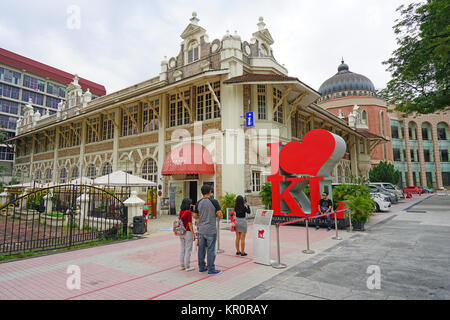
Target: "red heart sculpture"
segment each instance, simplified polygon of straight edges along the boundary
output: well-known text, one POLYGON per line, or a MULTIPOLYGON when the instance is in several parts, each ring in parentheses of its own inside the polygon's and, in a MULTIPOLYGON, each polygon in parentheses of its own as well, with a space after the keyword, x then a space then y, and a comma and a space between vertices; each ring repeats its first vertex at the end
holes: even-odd
POLYGON ((324 165, 334 152, 336 144, 334 136, 329 132, 323 129, 315 129, 308 132, 303 138, 302 143, 294 141, 290 142, 283 147, 280 152, 280 166, 285 171, 292 174, 304 174, 316 176, 322 166, 324 165))

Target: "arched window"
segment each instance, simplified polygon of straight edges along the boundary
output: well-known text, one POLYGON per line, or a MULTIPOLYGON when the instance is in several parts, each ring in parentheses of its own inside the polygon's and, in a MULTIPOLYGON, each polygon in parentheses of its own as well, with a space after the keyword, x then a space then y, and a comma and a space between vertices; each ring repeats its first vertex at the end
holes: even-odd
POLYGON ((408 124, 408 131, 409 139, 412 140, 417 140, 417 126, 415 122, 411 121, 408 124))
POLYGON ((66 168, 63 167, 60 171, 59 178, 60 182, 64 183, 65 181, 66 183, 67 177, 67 172, 66 168))
POLYGON ((87 177, 91 179, 95 179, 97 174, 97 170, 94 164, 92 164, 88 167, 87 172, 87 177))
POLYGON ((72 181, 74 179, 80 178, 78 177, 80 176, 78 166, 75 166, 72 171, 71 177, 72 181))
POLYGON ((109 162, 105 164, 102 170, 102 177, 103 175, 107 175, 111 173, 112 173, 112 167, 111 162, 110 164, 109 162))
POLYGON ((342 176, 343 174, 341 165, 338 165, 337 170, 337 183, 342 183, 342 176))
POLYGON ((45 175, 45 183, 49 183, 52 182, 52 169, 47 169, 45 175))
POLYGON ((34 181, 40 183, 42 180, 42 172, 41 170, 37 170, 35 174, 35 176, 34 181))
POLYGON ((346 183, 350 182, 350 170, 347 166, 345 169, 345 181, 346 183))
POLYGON ((194 40, 190 42, 188 48, 188 55, 187 59, 188 63, 194 62, 195 61, 199 59, 199 49, 198 42, 194 40))
POLYGON ((156 183, 157 183, 158 169, 156 161, 152 159, 147 159, 144 163, 142 169, 142 178, 152 181, 156 183))
POLYGON ((364 109, 362 112, 362 122, 365 124, 367 124, 367 113, 364 109))
POLYGON ((439 122, 437 126, 437 130, 438 140, 449 140, 449 128, 447 124, 443 122, 439 122))

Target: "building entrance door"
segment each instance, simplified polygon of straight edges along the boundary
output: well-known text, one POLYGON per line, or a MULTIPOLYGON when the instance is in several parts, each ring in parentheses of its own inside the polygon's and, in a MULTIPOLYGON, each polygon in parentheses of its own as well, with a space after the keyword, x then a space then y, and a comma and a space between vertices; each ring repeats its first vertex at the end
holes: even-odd
POLYGON ((192 201, 193 204, 196 205, 198 192, 198 185, 197 181, 189 181, 189 197, 192 201))

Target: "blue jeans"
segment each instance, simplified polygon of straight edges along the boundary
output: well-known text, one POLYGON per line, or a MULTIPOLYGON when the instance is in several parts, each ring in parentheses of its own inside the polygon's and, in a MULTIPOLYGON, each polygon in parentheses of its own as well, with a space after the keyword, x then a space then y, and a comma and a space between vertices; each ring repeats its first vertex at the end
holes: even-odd
POLYGON ((215 271, 215 266, 214 264, 216 256, 215 245, 216 247, 216 240, 217 234, 205 235, 207 234, 199 234, 199 238, 198 259, 199 271, 206 269, 205 259, 206 251, 207 246, 207 256, 208 272, 215 271))
MULTIPOLYGON (((328 229, 332 229, 331 228, 332 225, 330 213, 330 214, 327 214, 326 219, 327 219, 328 229)), ((316 228, 319 228, 319 218, 316 218, 315 220, 315 224, 316 228)), ((317 211, 316 216, 324 214, 324 212, 318 212, 317 211)))

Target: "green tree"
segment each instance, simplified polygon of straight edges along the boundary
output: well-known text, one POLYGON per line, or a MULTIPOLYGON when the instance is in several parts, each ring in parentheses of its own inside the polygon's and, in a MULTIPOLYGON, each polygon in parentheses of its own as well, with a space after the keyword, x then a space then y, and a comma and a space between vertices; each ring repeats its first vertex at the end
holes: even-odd
POLYGON ((390 183, 397 184, 400 182, 401 177, 401 173, 397 170, 394 167, 394 165, 387 162, 381 161, 378 165, 372 168, 369 172, 369 180, 372 182, 386 182, 390 183))
POLYGON ((236 199, 236 194, 226 192, 226 194, 219 199, 220 205, 222 209, 223 217, 225 220, 227 217, 227 208, 234 208, 236 199))
POLYGON ((396 20, 393 28, 396 35, 398 47, 392 54, 391 58, 382 63, 388 66, 387 71, 391 72, 393 78, 382 91, 382 96, 391 103, 396 105, 395 109, 408 115, 413 113, 426 114, 449 109, 450 64, 449 60, 450 46, 450 2, 446 0, 429 0, 421 3, 413 3, 407 6, 402 5, 396 10, 401 12, 401 18, 396 20))

